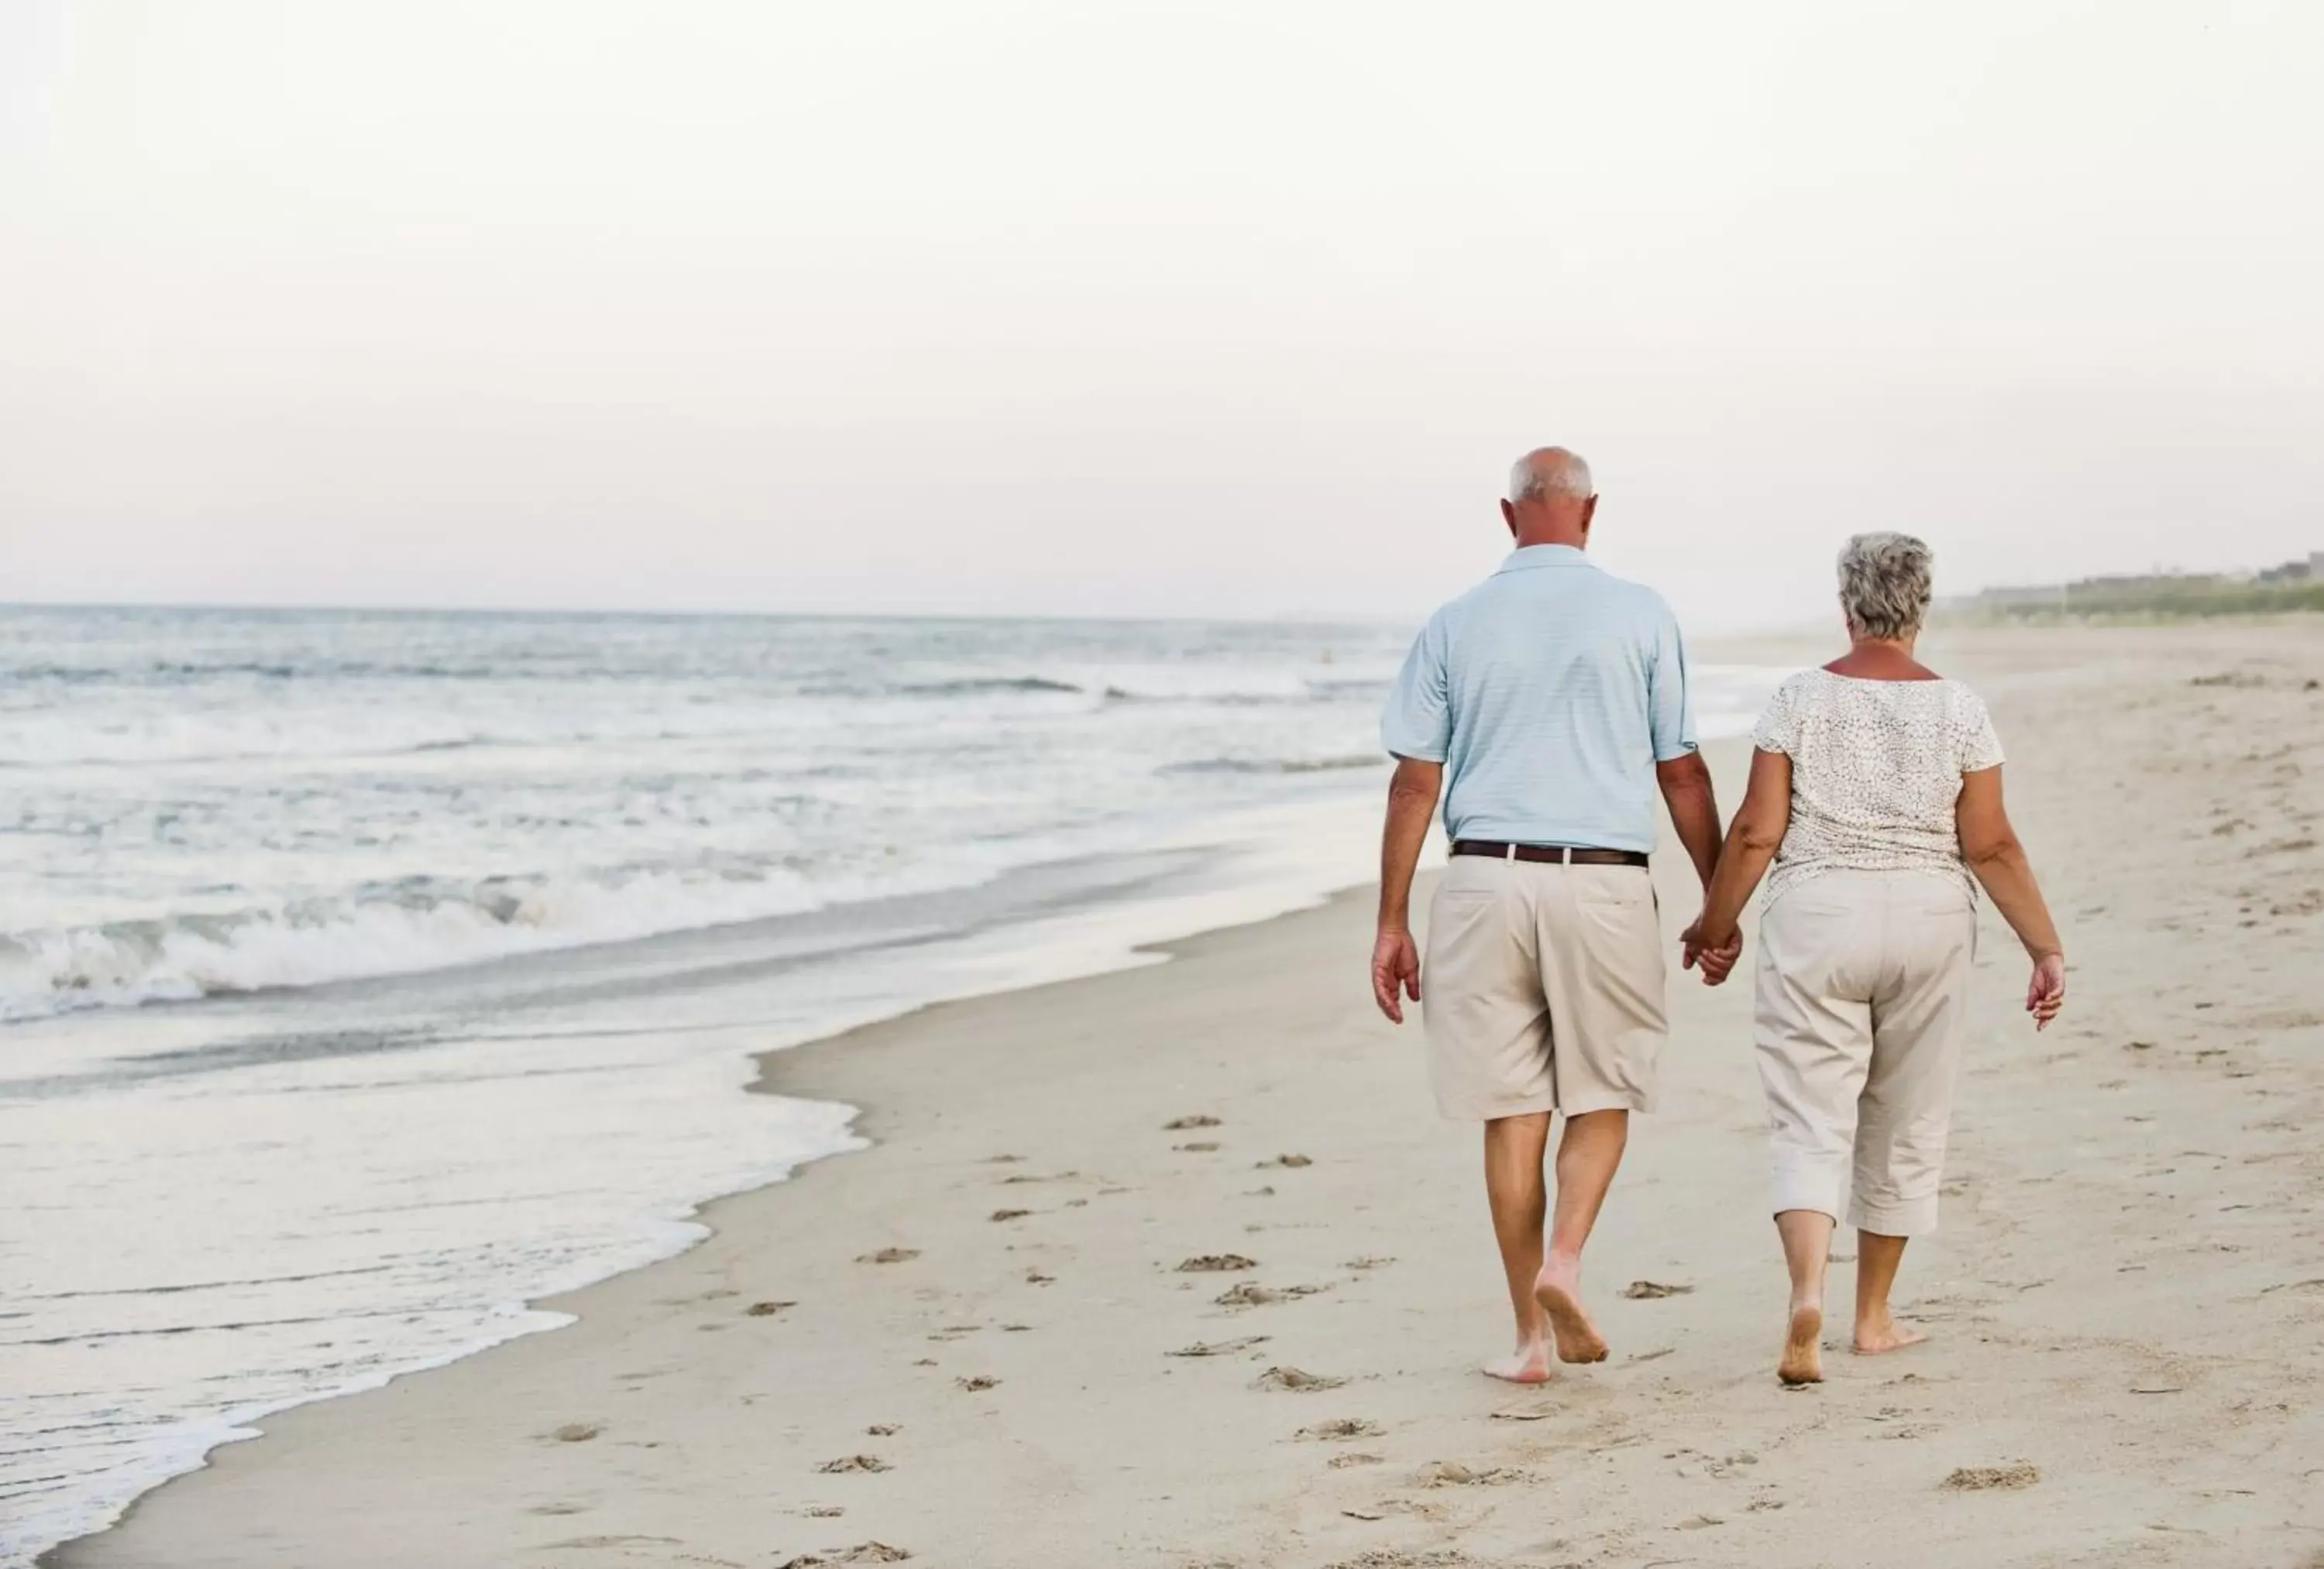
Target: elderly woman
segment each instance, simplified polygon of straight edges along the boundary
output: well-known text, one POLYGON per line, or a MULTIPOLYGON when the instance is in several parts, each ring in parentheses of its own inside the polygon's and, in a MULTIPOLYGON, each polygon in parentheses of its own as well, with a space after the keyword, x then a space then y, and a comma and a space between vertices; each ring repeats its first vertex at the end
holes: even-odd
POLYGON ((1844 1179, 1852 1177, 1847 1222, 1859 1230, 1853 1349, 1890 1353, 1926 1337, 1892 1319, 1889 1297, 1907 1239, 1932 1232, 1977 934, 1976 886, 1982 885, 2024 947, 2034 966, 2025 1005, 2039 1030, 2057 1015, 2065 994, 2060 939, 2003 804, 2000 746, 1983 703, 1970 689, 1917 663, 1914 647, 1932 596, 1932 554, 1920 539, 1890 532, 1853 537, 1839 557, 1840 600, 1852 647, 1841 658, 1784 681, 1757 726, 1748 794, 1730 830, 1684 958, 1716 986, 1735 961, 1738 915, 1773 859, 1760 927, 1755 1009, 1756 1051, 1770 1114, 1775 1219, 1791 1274, 1790 1326, 1777 1375, 1787 1385, 1820 1381, 1822 1286, 1844 1179))

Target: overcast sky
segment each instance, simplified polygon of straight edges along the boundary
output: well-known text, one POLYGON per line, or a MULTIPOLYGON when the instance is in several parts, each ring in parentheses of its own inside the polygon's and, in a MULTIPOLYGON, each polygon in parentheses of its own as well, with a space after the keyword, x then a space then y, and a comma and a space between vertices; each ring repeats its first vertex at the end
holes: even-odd
POLYGON ((1506 545, 1493 501, 1517 452, 1558 440, 1593 461, 1605 564, 1656 583, 1704 630, 1821 617, 1837 542, 1868 527, 1923 532, 1950 590, 2107 568, 2257 564, 2324 546, 2323 5, 2210 0, 1360 5, 1224 0, 790 0, 0 1, 0 600, 377 603, 993 612, 1416 615, 1491 565, 1506 545))

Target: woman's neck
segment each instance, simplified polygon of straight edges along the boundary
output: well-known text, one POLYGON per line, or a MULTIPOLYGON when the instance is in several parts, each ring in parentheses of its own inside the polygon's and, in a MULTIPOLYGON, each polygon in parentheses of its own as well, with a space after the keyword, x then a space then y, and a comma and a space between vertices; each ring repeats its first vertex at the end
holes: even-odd
POLYGON ((1916 638, 1913 634, 1900 638, 1878 638, 1851 633, 1851 647, 1849 652, 1823 667, 1831 673, 1869 680, 1938 680, 1936 674, 1917 661, 1914 654, 1916 638))

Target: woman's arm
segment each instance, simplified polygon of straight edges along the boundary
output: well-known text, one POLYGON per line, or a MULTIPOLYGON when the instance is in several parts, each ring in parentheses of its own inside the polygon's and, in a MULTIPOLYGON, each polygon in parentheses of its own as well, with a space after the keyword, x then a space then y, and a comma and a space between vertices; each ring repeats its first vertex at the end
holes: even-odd
POLYGON ((2000 766, 1966 773, 1956 809, 1958 832, 1963 858, 2024 945, 2034 966, 2025 1006, 2041 1029, 2057 1014, 2064 997, 2064 971, 2061 942, 2025 854, 2006 814, 2000 766))
POLYGON ((1738 917, 1781 844, 1788 828, 1791 806, 1792 761, 1784 752, 1755 750, 1745 798, 1729 831, 1707 892, 1703 912, 1689 932, 1683 964, 1689 968, 1701 962, 1706 982, 1716 986, 1725 979, 1739 950, 1738 917))

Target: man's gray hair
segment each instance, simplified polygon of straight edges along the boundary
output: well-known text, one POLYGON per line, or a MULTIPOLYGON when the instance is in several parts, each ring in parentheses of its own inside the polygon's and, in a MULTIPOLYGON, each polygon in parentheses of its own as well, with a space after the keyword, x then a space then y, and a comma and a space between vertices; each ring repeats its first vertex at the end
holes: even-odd
POLYGON ((1513 503, 1559 497, 1584 501, 1595 493, 1589 464, 1580 455, 1562 447, 1550 446, 1534 450, 1517 461, 1510 472, 1507 498, 1513 503))
POLYGON ((1923 540, 1904 533, 1883 531, 1856 535, 1848 541, 1837 560, 1840 603, 1853 629, 1860 636, 1886 640, 1899 639, 1915 634, 1923 625, 1932 596, 1932 553, 1923 540))

